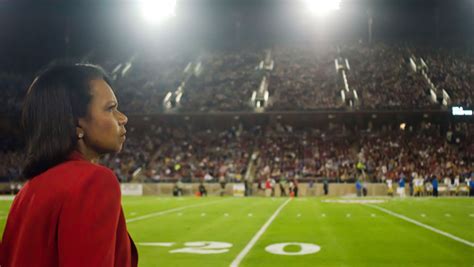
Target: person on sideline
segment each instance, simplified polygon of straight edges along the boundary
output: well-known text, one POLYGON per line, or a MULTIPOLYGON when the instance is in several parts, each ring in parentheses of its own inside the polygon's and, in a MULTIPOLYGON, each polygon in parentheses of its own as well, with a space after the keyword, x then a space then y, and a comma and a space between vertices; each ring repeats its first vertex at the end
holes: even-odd
POLYGON ((272 186, 270 177, 267 177, 265 181, 265 195, 266 197, 270 197, 271 195, 272 190, 272 186))
POLYGON ((327 177, 325 177, 323 181, 323 187, 324 195, 327 196, 329 191, 329 182, 327 177))
POLYGON ((469 195, 470 197, 474 197, 474 182, 473 175, 471 175, 471 178, 469 182, 469 195))
POLYGON ((437 176, 433 175, 432 180, 433 191, 433 195, 434 197, 438 197, 438 180, 437 176))
POLYGON ((118 110, 118 103, 105 72, 99 66, 84 64, 65 64, 50 67, 37 76, 29 88, 24 102, 22 120, 27 149, 23 171, 23 178, 28 180, 13 201, 6 224, 0 249, 0 266, 34 266, 38 267, 67 266, 137 266, 138 256, 134 243, 128 233, 121 203, 121 192, 118 180, 111 170, 96 163, 101 155, 121 152, 125 139, 127 117, 118 110))
POLYGON ((207 196, 207 192, 206 188, 204 184, 204 182, 201 182, 198 188, 200 196, 207 196))
POLYGON ((398 183, 397 193, 403 198, 404 196, 405 198, 405 176, 402 174, 398 183))

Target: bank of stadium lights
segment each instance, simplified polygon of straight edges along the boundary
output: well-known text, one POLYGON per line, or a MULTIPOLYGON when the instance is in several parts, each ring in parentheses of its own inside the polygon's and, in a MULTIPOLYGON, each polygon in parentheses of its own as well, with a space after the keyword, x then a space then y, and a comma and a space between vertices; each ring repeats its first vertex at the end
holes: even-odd
POLYGON ((143 0, 139 2, 141 10, 144 19, 150 23, 155 24, 159 23, 168 19, 176 16, 176 0, 143 0))
POLYGON ((303 1, 306 5, 307 9, 312 13, 321 16, 325 15, 331 11, 335 11, 340 9, 340 6, 341 0, 303 0, 303 1))

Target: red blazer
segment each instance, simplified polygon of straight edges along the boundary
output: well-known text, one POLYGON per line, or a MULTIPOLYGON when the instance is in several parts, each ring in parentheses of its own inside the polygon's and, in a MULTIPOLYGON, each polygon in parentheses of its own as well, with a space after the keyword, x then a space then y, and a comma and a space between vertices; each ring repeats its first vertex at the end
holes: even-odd
POLYGON ((137 266, 138 256, 136 248, 126 229, 126 224, 121 205, 121 190, 117 179, 111 170, 102 166, 90 163, 82 158, 81 154, 74 152, 69 160, 50 169, 27 182, 15 198, 9 213, 0 249, 0 263, 1 267, 12 266, 48 266, 79 266, 84 267, 101 266, 137 266))

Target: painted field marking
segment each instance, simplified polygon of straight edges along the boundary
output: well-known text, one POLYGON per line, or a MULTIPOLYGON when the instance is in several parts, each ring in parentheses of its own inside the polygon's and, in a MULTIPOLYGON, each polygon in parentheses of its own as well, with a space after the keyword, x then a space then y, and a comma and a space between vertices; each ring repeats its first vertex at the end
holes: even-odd
POLYGON ((274 213, 262 227, 254 236, 242 251, 241 251, 230 265, 230 267, 237 267, 243 259, 248 253, 270 225, 283 208, 291 201, 291 197, 289 199, 279 206, 279 207, 274 213))
POLYGON ((368 206, 379 210, 386 213, 404 220, 412 223, 419 226, 434 232, 447 237, 471 247, 474 247, 474 243, 463 239, 461 238, 433 227, 417 221, 415 220, 400 214, 394 212, 384 208, 375 205, 365 204, 368 206))
POLYGON ((294 256, 311 254, 319 252, 321 249, 321 247, 317 245, 308 243, 290 242, 288 243, 279 243, 270 245, 265 248, 266 251, 272 254, 290 256, 294 256), (300 249, 300 251, 290 252, 285 251, 284 248, 289 245, 298 246, 300 249))
POLYGON ((174 245, 176 243, 172 242, 138 242, 137 245, 144 246, 153 246, 166 247, 170 247, 174 245))
POLYGON ((185 247, 169 251, 169 253, 180 253, 201 254, 214 254, 227 253, 232 246, 233 246, 231 243, 211 241, 196 241, 192 242, 188 242, 184 243, 185 247))
POLYGON ((127 218, 126 222, 129 223, 150 218, 155 217, 174 212, 179 211, 190 208, 202 206, 207 206, 212 204, 221 203, 230 199, 229 197, 228 199, 224 200, 217 201, 208 203, 206 203, 191 205, 183 207, 171 209, 158 212, 152 213, 134 218, 128 219, 127 218))
POLYGON ((377 199, 361 200, 357 199, 331 199, 327 200, 321 200, 321 202, 330 203, 350 204, 370 204, 383 203, 387 200, 377 199))

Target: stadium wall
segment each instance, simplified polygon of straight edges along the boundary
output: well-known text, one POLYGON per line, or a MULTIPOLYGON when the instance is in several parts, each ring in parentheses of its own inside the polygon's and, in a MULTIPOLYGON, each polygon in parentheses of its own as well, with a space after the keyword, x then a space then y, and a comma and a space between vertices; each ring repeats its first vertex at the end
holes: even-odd
MULTIPOLYGON (((147 184, 131 183, 129 184, 121 184, 122 190, 122 195, 171 196, 173 191, 174 183, 159 183, 147 184)), ((356 196, 356 189, 354 183, 341 184, 329 183, 329 189, 328 196, 332 197, 343 196, 356 196)), ((300 183, 298 196, 303 197, 324 196, 323 184, 315 184, 311 188, 308 183, 300 183)), ((386 183, 364 183, 367 190, 367 196, 388 196, 386 183)), ((0 183, 0 194, 5 195, 11 195, 17 193, 21 187, 20 183, 13 186, 9 183, 0 183)), ((182 183, 182 190, 183 196, 194 196, 198 191, 199 183, 182 183)), ((221 194, 221 189, 220 184, 216 183, 204 184, 209 196, 217 196, 221 194)), ((252 196, 265 196, 265 191, 258 188, 258 184, 253 184, 252 189, 252 196)), ((234 184, 228 183, 225 188, 224 192, 224 196, 234 196, 234 184)), ((440 196, 446 196, 453 195, 445 185, 440 185, 439 190, 440 196)), ((281 194, 278 184, 275 189, 275 196, 280 198, 281 194)), ((463 190, 459 195, 467 195, 469 191, 463 190)), ((407 186, 405 189, 407 197, 409 194, 409 189, 407 186)), ((394 195, 398 187, 394 184, 394 195)))
MULTIPOLYGON (((173 183, 158 183, 156 184, 143 184, 143 195, 156 195, 171 196, 174 185, 173 183)), ((344 196, 357 194, 354 182, 349 184, 329 184, 329 192, 328 196, 344 196)), ((308 183, 299 183, 299 196, 324 196, 323 185, 321 184, 315 184, 311 189, 308 183)), ((385 184, 377 184, 365 184, 368 192, 368 196, 387 196, 387 189, 385 184)), ((189 195, 195 195, 198 190, 199 183, 193 183, 189 184, 183 184, 182 188, 184 196, 189 195)), ((205 184, 209 196, 216 195, 220 195, 221 191, 220 184, 205 184)), ((257 184, 254 184, 252 188, 252 196, 265 196, 264 190, 259 190, 257 184)), ((230 183, 225 186, 224 195, 229 196, 233 195, 233 184, 230 183)), ((278 184, 275 190, 275 196, 280 196, 281 194, 278 184)))
MULTIPOLYGON (((172 183, 146 183, 141 185, 140 183, 142 195, 172 196, 173 188, 176 184, 172 183)), ((329 192, 328 196, 344 196, 356 194, 355 183, 339 184, 330 184, 329 186, 329 192)), ((321 184, 315 184, 311 189, 308 183, 299 183, 299 196, 324 196, 323 185, 321 184)), ((385 184, 375 183, 365 183, 368 192, 368 196, 383 196, 387 195, 387 189, 385 184)), ((190 196, 195 195, 198 191, 199 183, 182 183, 182 191, 184 196, 190 196)), ((220 195, 221 191, 221 186, 217 183, 204 184, 209 196, 216 195, 220 195)), ((10 183, 0 183, 0 194, 12 194, 12 188, 10 183)), ((252 189, 252 196, 265 196, 265 190, 259 189, 257 184, 253 184, 252 189)), ((235 195, 233 194, 233 183, 229 183, 225 186, 224 195, 229 196, 235 195)), ((122 191, 124 195, 128 194, 123 189, 129 185, 134 186, 138 184, 122 184, 122 191)), ((275 189, 275 196, 280 196, 281 194, 278 184, 275 189)), ((137 195, 136 188, 134 188, 132 195, 137 195)), ((19 188, 16 185, 14 191, 17 192, 19 188)), ((286 192, 288 195, 288 188, 286 192)))

